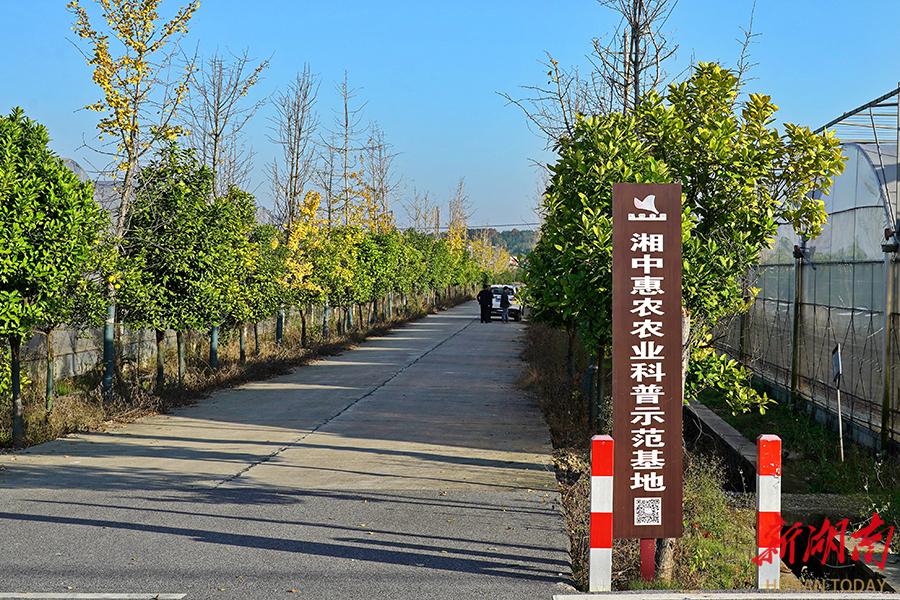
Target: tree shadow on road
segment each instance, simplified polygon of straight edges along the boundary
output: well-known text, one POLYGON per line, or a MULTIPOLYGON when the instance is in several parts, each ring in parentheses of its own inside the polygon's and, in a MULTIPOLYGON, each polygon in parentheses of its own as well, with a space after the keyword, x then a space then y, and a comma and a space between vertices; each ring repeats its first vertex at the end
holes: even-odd
MULTIPOLYGON (((501 554, 497 559, 456 557, 448 554, 430 554, 426 552, 409 552, 402 550, 403 544, 394 549, 367 547, 355 539, 346 544, 317 541, 308 541, 171 526, 65 516, 53 516, 0 512, 0 520, 95 527, 186 537, 197 542, 291 553, 330 558, 380 563, 436 570, 547 582, 558 582, 560 578, 556 570, 524 565, 521 554, 501 554)), ((542 558, 534 560, 544 564, 548 561, 542 558)), ((458 553, 469 554, 464 548, 458 553)))

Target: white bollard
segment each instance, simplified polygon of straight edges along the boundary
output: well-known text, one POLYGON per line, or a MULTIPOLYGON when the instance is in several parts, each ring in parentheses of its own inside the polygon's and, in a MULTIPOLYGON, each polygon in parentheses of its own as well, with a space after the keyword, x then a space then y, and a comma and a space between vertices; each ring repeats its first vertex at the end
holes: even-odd
POLYGON ((776 590, 780 589, 781 543, 781 477, 782 473, 781 456, 781 439, 775 435, 759 435, 757 442, 757 477, 756 481, 757 499, 757 525, 758 557, 757 572, 758 588, 762 590, 776 590))
POLYGON ((612 552, 613 472, 614 443, 612 437, 607 435, 593 436, 591 443, 591 509, 590 519, 589 592, 604 592, 611 591, 612 552))

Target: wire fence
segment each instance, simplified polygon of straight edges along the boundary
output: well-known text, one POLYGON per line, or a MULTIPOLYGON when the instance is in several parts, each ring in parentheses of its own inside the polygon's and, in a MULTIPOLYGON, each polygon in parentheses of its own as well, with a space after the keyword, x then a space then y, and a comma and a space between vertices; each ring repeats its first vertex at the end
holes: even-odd
MULTIPOLYGON (((892 310, 889 326, 892 342, 889 346, 889 364, 892 377, 885 380, 883 366, 885 321, 884 312, 886 269, 884 262, 874 260, 814 262, 804 261, 763 264, 756 269, 755 280, 760 292, 750 311, 729 324, 717 340, 717 347, 747 365, 766 389, 785 400, 794 396, 807 400, 818 419, 837 427, 837 388, 833 380, 832 351, 840 343, 842 359, 841 408, 846 433, 858 443, 879 448, 882 442, 882 422, 887 425, 887 440, 900 443, 897 414, 898 396, 897 377, 900 373, 900 314, 892 310), (883 422, 884 390, 888 384, 887 417, 883 422)), ((893 262, 889 268, 894 269, 894 281, 900 278, 899 265, 893 262)))

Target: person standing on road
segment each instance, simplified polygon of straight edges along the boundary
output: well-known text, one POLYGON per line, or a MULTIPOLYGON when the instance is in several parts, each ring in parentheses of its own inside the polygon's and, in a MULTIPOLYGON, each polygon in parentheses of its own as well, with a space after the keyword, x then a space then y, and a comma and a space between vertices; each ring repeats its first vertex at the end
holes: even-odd
POLYGON ((500 300, 500 304, 502 319, 502 323, 507 323, 509 315, 509 308, 511 305, 509 294, 510 290, 509 287, 504 286, 501 295, 500 300))
POLYGON ((493 295, 489 286, 486 283, 477 296, 477 300, 480 306, 480 323, 489 323, 491 320, 491 310, 493 302, 493 295))

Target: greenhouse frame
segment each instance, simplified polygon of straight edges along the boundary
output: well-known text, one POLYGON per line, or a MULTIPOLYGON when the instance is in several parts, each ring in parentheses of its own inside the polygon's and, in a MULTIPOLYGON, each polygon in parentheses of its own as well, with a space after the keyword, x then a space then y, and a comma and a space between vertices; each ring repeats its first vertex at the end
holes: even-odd
POLYGON ((900 276, 897 255, 897 219, 900 194, 898 147, 900 143, 900 87, 837 118, 817 130, 834 132, 840 140, 847 161, 844 172, 835 178, 830 195, 822 197, 829 217, 821 235, 811 241, 796 237, 789 225, 781 225, 774 246, 765 252, 749 283, 760 290, 751 310, 726 325, 716 346, 752 368, 757 383, 779 400, 801 402, 821 421, 837 429, 838 396, 833 374, 832 352, 840 343, 843 368, 840 385, 844 435, 862 444, 879 449, 896 449, 900 443, 897 414, 900 401, 900 322, 898 307, 900 276))

